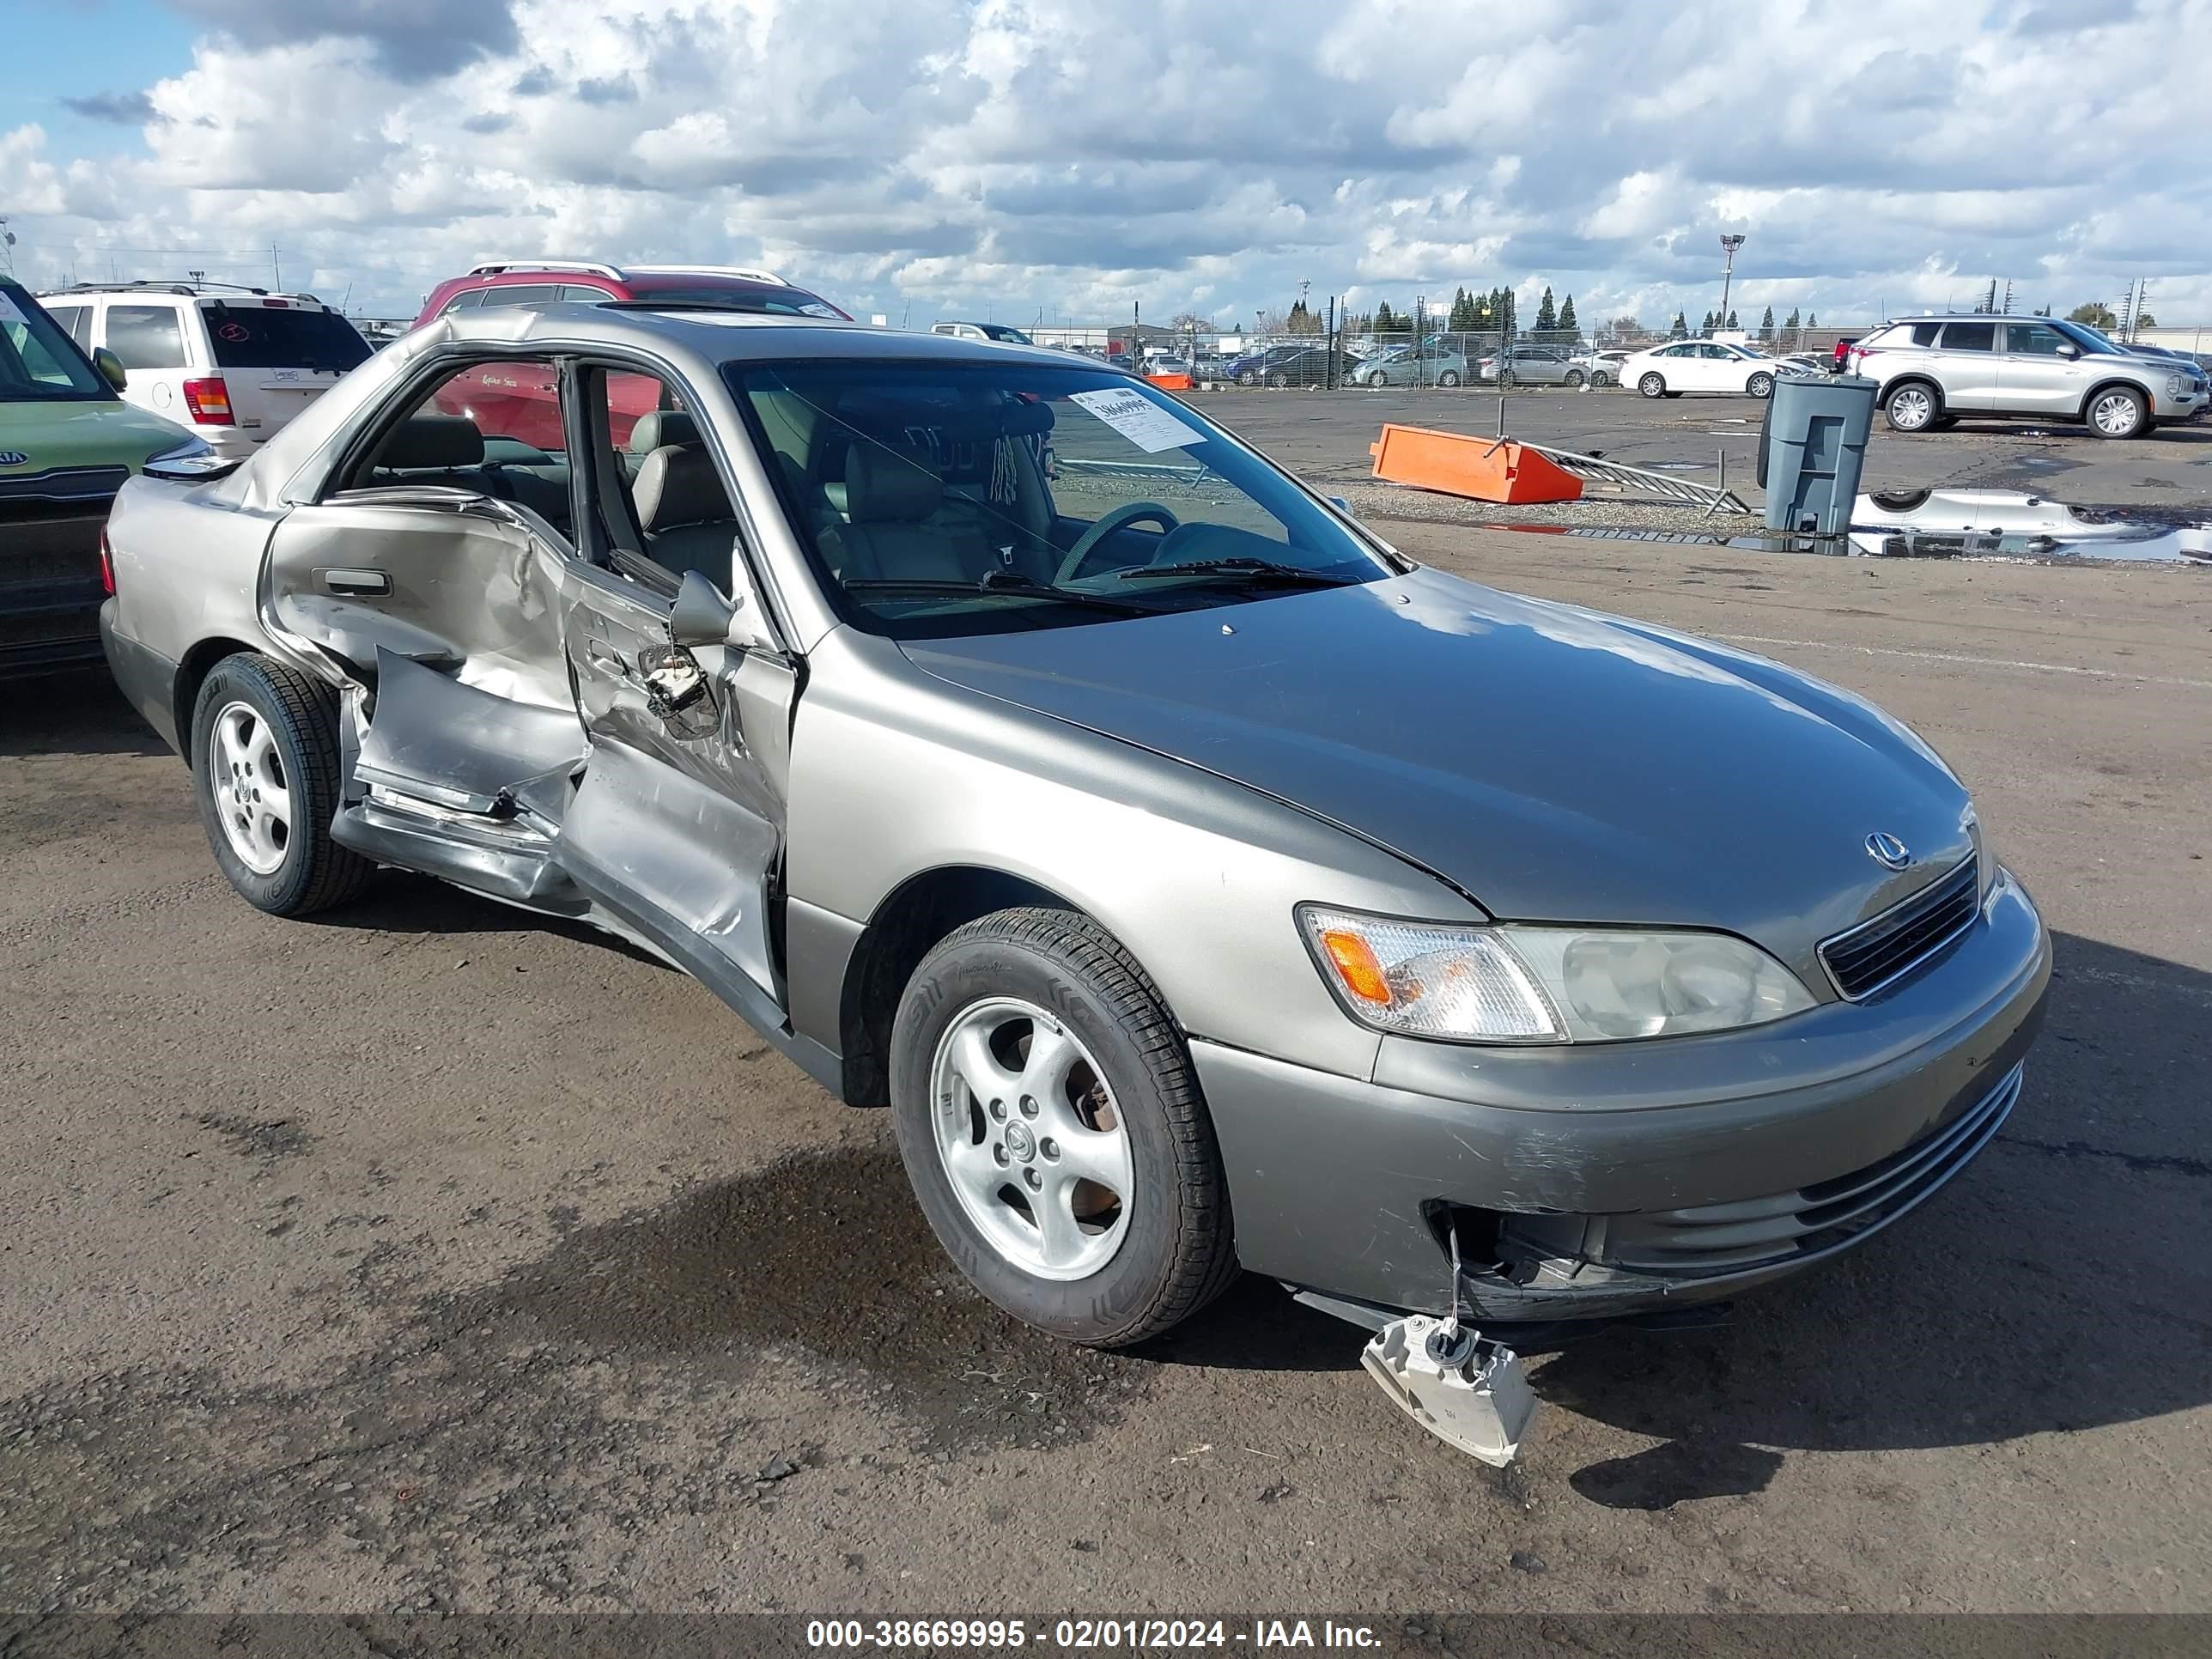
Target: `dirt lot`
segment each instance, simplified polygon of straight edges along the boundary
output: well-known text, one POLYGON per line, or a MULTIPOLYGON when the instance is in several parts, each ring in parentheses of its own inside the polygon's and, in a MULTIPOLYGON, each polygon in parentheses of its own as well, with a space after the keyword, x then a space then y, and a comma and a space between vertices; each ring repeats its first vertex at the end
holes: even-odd
POLYGON ((1873 695, 1920 727, 1978 788, 1996 848, 2026 877, 2060 939, 2050 1024, 2008 1130, 1940 1200, 1833 1268, 1747 1304, 1722 1333, 1594 1339, 1538 1364, 1547 1414, 1524 1469, 1500 1478, 1403 1425, 1356 1367, 1357 1334, 1250 1281, 1193 1329, 1145 1353, 1098 1357, 1024 1335, 955 1280, 907 1197, 883 1117, 836 1106, 692 983, 605 941, 397 876, 356 907, 306 924, 267 920, 233 897, 212 866, 181 769, 94 678, 0 692, 0 1608, 787 1609, 953 1613, 1265 1610, 2212 1610, 2212 578, 2201 570, 2107 571, 1802 559, 1405 526, 1410 551, 1500 584, 1717 634, 1873 695))

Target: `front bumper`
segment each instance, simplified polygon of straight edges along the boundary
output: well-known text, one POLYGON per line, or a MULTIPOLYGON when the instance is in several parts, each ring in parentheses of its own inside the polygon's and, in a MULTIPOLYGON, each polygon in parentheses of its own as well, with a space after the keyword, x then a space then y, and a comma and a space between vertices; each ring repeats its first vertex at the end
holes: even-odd
POLYGON ((1191 1048, 1220 1141, 1243 1267, 1330 1298, 1391 1310, 1448 1311, 1448 1236, 1462 1242, 1462 1308, 1491 1322, 1607 1318, 1729 1297, 1790 1274, 1861 1242, 1937 1191, 1993 1135, 2018 1094, 2020 1066, 2039 1026, 2051 967, 2048 938, 2033 903, 2009 875, 2000 875, 1977 923, 1942 960, 1879 999, 1824 1006, 1765 1029, 1645 1042, 1514 1049, 1383 1039, 1371 1079, 1345 1079, 1195 1039, 1191 1048))
POLYGON ((2212 395, 2203 391, 2191 390, 2179 395, 2171 394, 2161 390, 2154 396, 2154 416, 2161 420, 2186 420, 2212 406, 2212 395))

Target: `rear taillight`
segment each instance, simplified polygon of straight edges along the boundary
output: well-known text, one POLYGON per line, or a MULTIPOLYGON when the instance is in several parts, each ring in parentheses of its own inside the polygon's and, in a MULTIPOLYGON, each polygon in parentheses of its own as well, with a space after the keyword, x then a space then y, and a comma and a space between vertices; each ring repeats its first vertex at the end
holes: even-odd
POLYGON ((103 592, 107 596, 113 596, 116 592, 110 543, 106 531, 104 526, 99 538, 98 548, 100 577, 103 592))
POLYGON ((234 425, 234 420, 224 380, 220 376, 185 380, 181 388, 182 396, 193 421, 198 424, 234 425))

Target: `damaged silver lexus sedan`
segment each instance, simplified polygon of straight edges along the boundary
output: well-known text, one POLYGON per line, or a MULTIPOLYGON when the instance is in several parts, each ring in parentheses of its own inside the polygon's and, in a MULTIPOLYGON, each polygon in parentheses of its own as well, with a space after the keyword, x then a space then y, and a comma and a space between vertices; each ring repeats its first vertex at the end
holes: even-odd
POLYGON ((981 1292, 1032 1326, 1086 1344, 1134 1343, 1195 1313, 1242 1266, 1356 1321, 1465 1311, 1486 1323, 1618 1317, 1726 1298, 1847 1249, 1929 1196, 1974 1157, 2014 1106, 2050 974, 2047 935, 2027 894, 1985 848, 1968 793, 1931 749, 1865 701, 1766 660, 1648 625, 1499 592, 1413 564, 1188 405, 1109 368, 1053 353, 816 321, 636 303, 465 311, 426 325, 354 372, 245 463, 173 462, 125 486, 113 514, 105 647, 119 684, 189 763, 216 862, 251 903, 289 916, 344 902, 380 865, 426 872, 514 906, 599 925, 694 975, 812 1076, 853 1103, 889 1103, 915 1193, 946 1250, 981 1292))

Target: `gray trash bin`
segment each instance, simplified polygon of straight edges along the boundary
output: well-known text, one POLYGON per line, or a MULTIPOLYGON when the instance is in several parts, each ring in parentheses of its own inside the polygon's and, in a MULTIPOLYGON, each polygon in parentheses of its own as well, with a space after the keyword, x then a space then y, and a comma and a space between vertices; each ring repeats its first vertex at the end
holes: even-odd
POLYGON ((1837 535, 1847 531, 1863 470, 1877 388, 1875 381, 1859 376, 1777 377, 1763 422, 1758 477, 1766 492, 1765 521, 1767 527, 1800 533, 1837 535))

